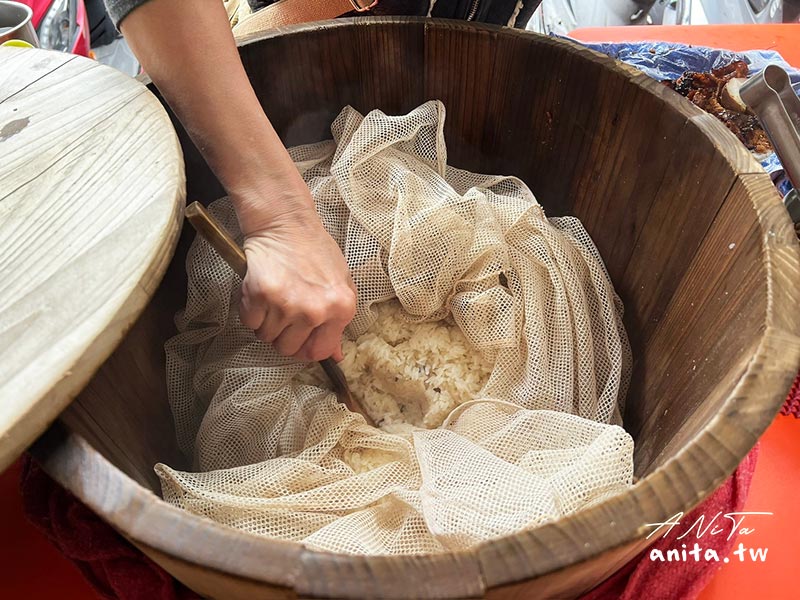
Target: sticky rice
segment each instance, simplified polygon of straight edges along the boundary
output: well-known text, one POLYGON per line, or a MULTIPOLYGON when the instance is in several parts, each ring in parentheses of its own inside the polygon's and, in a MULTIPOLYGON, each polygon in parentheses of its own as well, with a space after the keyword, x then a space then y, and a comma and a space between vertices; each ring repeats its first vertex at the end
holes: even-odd
MULTIPOLYGON (((450 318, 433 322, 412 322, 396 299, 373 306, 377 319, 367 331, 356 339, 343 341, 344 360, 340 364, 353 394, 378 426, 387 431, 402 433, 418 428, 430 429, 439 427, 452 410, 461 404, 479 397, 492 372, 493 364, 468 342, 462 331, 450 318)), ((330 383, 316 362, 298 375, 296 382, 330 388, 330 383)))

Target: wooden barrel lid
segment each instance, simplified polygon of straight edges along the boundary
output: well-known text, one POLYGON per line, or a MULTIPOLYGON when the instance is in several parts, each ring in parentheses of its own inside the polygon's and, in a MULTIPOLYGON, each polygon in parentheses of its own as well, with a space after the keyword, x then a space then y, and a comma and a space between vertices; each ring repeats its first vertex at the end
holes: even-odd
POLYGON ((62 53, 18 48, 0 48, 0 301, 0 470, 14 460, 62 411, 114 349, 154 293, 171 258, 180 228, 185 192, 183 161, 177 138, 163 107, 141 83, 94 61, 62 53))

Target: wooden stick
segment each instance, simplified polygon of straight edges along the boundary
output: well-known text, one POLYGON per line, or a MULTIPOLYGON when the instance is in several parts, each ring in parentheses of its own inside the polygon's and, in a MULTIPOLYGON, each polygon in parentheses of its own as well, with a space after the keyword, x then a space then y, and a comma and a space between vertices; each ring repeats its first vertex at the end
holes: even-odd
MULTIPOLYGON (((247 270, 246 255, 231 236, 217 220, 198 202, 193 202, 186 207, 185 214, 186 218, 201 236, 209 243, 235 272, 244 280, 247 270)), ((351 411, 362 415, 368 424, 374 426, 373 421, 350 391, 344 373, 334 360, 328 358, 319 362, 333 385, 334 390, 339 401, 351 411)))
POLYGON ((217 252, 241 279, 245 278, 247 270, 247 260, 244 252, 228 232, 211 214, 207 212, 204 206, 198 202, 193 202, 186 207, 185 212, 186 218, 195 229, 217 252))

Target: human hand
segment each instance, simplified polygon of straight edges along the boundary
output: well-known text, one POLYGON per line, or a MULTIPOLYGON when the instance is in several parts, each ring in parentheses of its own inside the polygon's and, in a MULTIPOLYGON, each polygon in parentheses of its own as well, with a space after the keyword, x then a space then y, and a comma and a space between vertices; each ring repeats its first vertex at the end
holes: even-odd
POLYGON ((308 196, 308 202, 270 203, 294 207, 276 216, 268 214, 264 209, 238 215, 245 235, 244 249, 247 257, 247 273, 243 283, 240 317, 243 324, 254 330, 258 338, 273 345, 279 353, 305 361, 317 361, 331 357, 338 362, 342 359, 341 338, 344 329, 354 317, 356 308, 356 291, 346 262, 337 244, 325 230, 314 210, 305 186, 301 192, 308 196))
POLYGON ((146 71, 163 93, 233 202, 246 242, 247 268, 240 311, 242 323, 255 330, 260 339, 273 343, 278 352, 307 361, 329 358, 341 360, 341 334, 355 313, 356 293, 342 254, 317 217, 311 195, 263 109, 243 68, 223 4, 217 0, 195 0, 189 19, 181 2, 154 0, 137 7, 120 23, 125 35, 146 71), (198 30, 206 34, 203 45, 192 43, 198 30))

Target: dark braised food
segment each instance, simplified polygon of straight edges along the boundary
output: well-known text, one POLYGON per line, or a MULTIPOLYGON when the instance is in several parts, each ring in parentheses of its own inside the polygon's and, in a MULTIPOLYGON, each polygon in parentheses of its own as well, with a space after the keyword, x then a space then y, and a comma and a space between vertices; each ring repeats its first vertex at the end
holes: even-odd
POLYGON ((748 149, 757 154, 765 154, 773 151, 772 146, 759 120, 749 110, 740 97, 739 90, 749 74, 749 67, 744 61, 735 61, 723 67, 707 72, 698 72, 688 71, 675 80, 665 80, 664 84, 687 98, 699 107, 716 117, 726 125, 748 149))

